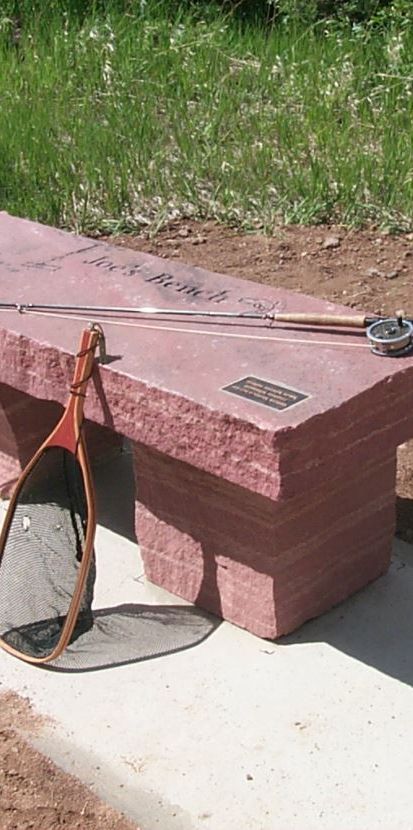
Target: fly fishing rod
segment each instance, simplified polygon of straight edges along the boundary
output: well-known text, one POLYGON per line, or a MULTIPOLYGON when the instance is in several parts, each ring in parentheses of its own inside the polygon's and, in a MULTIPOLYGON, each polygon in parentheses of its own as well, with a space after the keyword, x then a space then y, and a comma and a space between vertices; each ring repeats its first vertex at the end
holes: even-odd
POLYGON ((268 322, 278 322, 297 323, 309 325, 353 327, 365 328, 382 319, 379 315, 367 316, 362 314, 356 315, 349 315, 301 313, 290 313, 266 311, 232 311, 218 310, 163 308, 148 306, 141 307, 85 305, 73 304, 54 304, 7 302, 0 302, 0 310, 13 310, 23 313, 33 311, 46 311, 81 312, 95 314, 108 313, 122 315, 157 315, 180 316, 261 320, 268 322))
POLYGON ((94 316, 101 314, 109 314, 113 316, 157 316, 202 317, 212 319, 260 320, 267 324, 282 323, 325 327, 360 328, 366 330, 367 338, 374 353, 383 356, 401 356, 413 350, 413 318, 405 318, 403 311, 397 311, 394 317, 383 317, 379 315, 351 314, 321 314, 300 312, 246 311, 202 310, 191 309, 161 308, 149 306, 140 307, 67 304, 52 304, 27 302, 0 302, 0 311, 16 311, 22 314, 31 312, 44 314, 57 312, 90 314, 94 316))

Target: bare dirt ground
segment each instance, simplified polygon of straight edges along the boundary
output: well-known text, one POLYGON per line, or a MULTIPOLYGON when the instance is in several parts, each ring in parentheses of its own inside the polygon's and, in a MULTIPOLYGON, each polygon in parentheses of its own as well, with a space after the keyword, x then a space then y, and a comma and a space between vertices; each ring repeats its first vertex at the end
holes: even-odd
POLYGON ((31 747, 23 737, 25 733, 34 734, 42 725, 42 720, 32 712, 28 701, 10 693, 0 695, 0 826, 1 830, 69 830, 138 830, 136 826, 102 802, 85 786, 73 777, 62 772, 48 759, 31 747))
MULTIPOLYGON (((350 231, 335 227, 302 228, 298 227, 280 228, 272 238, 241 234, 213 223, 181 222, 162 231, 153 240, 147 236, 109 238, 109 242, 250 280, 283 287, 341 303, 368 312, 392 314, 401 308, 413 315, 413 235, 390 236, 373 229, 362 231, 350 231)), ((133 825, 102 803, 85 787, 59 770, 48 760, 32 749, 22 736, 20 730, 36 730, 36 718, 31 714, 29 705, 12 694, 0 698, 0 830, 61 830, 78 830, 133 830, 133 825)), ((413 543, 413 444, 400 447, 397 483, 397 534, 413 543)))

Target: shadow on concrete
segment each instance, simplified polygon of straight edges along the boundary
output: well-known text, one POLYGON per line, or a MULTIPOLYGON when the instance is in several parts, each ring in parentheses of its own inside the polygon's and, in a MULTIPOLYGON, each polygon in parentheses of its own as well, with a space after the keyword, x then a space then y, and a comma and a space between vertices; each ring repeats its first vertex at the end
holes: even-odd
POLYGON ((324 642, 352 657, 408 685, 413 685, 413 547, 397 539, 394 547, 395 553, 388 573, 320 617, 305 624, 293 634, 280 638, 276 643, 281 646, 287 646, 306 643, 324 642))
POLYGON ((222 621, 194 607, 172 605, 123 604, 118 606, 98 609, 93 612, 93 624, 76 639, 55 662, 42 666, 47 670, 71 673, 78 673, 119 667, 183 651, 198 645, 210 636, 222 621))
POLYGON ((411 543, 413 542, 413 499, 410 498, 397 496, 396 503, 397 535, 406 542, 411 543))
POLYGON ((125 442, 123 451, 115 453, 114 457, 109 456, 94 464, 92 470, 96 492, 97 512, 98 522, 113 532, 136 543, 135 522, 135 485, 132 458, 128 443, 125 442))

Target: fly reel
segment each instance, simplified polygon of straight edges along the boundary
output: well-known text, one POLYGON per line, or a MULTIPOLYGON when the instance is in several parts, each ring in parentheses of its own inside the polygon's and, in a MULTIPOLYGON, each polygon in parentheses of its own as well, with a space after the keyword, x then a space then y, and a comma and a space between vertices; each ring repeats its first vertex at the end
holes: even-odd
POLYGON ((399 357, 407 354, 413 351, 413 323, 400 316, 393 318, 388 318, 376 321, 369 326, 366 332, 373 353, 382 356, 399 357))

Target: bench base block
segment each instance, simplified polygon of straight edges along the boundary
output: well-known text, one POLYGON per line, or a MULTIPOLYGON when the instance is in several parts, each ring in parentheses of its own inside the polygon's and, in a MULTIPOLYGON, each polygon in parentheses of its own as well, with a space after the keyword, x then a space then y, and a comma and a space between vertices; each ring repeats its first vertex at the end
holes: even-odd
POLYGON ((291 632, 306 621, 326 611, 384 573, 388 569, 395 526, 395 486, 396 458, 393 454, 358 472, 353 479, 329 481, 314 492, 297 494, 292 500, 274 502, 136 444, 134 461, 137 486, 136 529, 148 580, 261 637, 273 639, 291 632))

